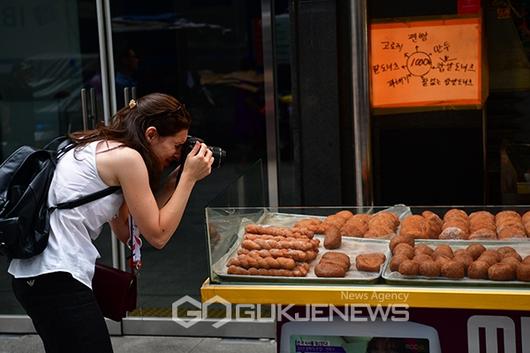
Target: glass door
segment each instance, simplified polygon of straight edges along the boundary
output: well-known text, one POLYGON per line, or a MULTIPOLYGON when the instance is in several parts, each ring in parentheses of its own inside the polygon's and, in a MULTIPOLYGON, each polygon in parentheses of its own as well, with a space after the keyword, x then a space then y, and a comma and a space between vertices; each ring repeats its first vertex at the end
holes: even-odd
MULTIPOLYGON (((0 53, 0 154, 2 160, 21 145, 29 145, 41 147, 55 137, 84 128, 81 99, 81 89, 86 89, 88 110, 86 118, 89 124, 93 124, 96 120, 103 120, 102 87, 101 70, 96 1, 90 0, 71 1, 67 0, 48 1, 32 0, 21 1, 5 0, 0 3, 0 35, 3 49, 0 53)), ((4 321, 9 319, 2 316, 24 314, 11 291, 11 283, 6 270, 8 265, 5 257, 0 256, 0 327, 13 331, 24 330, 11 322, 4 325, 4 321)), ((96 242, 104 262, 111 262, 111 243, 108 230, 96 242)))
POLYGON ((261 4, 259 0, 247 1, 143 1, 117 0, 110 3, 116 103, 118 109, 124 106, 128 88, 130 95, 142 96, 154 92, 167 93, 182 101, 190 111, 193 119, 190 134, 204 139, 208 145, 219 146, 227 151, 227 157, 211 175, 196 185, 178 230, 163 251, 158 251, 144 242, 143 251, 143 266, 139 279, 139 308, 132 316, 171 317, 171 303, 186 295, 200 299, 200 287, 208 275, 207 250, 204 211, 206 206, 258 160, 266 160, 266 132, 261 24, 261 4))

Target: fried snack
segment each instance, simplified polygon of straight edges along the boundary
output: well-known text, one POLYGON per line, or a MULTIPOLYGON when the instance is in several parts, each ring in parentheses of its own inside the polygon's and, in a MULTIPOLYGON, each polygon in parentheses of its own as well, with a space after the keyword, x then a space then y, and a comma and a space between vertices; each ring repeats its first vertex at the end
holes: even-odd
POLYGON ((445 244, 438 245, 435 249, 433 253, 433 257, 435 256, 442 255, 452 258, 454 255, 452 249, 449 245, 445 244))
POLYGON ((324 236, 324 247, 327 249, 336 249, 340 247, 342 243, 342 237, 340 233, 339 228, 332 226, 331 226, 325 231, 324 236))
POLYGON ((478 259, 478 257, 487 249, 481 244, 470 244, 466 249, 467 252, 472 256, 474 260, 478 259))
POLYGON ((494 223, 495 221, 495 216, 491 213, 488 211, 478 211, 470 213, 468 218, 470 222, 471 222, 477 219, 486 220, 490 221, 494 223))
POLYGON ((470 234, 468 239, 471 240, 493 240, 497 239, 497 236, 496 231, 488 228, 481 228, 474 231, 470 234))
POLYGON ((526 264, 530 264, 530 255, 526 256, 521 262, 521 263, 526 264))
POLYGON ((428 234, 429 238, 433 239, 437 239, 442 230, 443 221, 442 220, 438 215, 430 211, 426 210, 427 211, 422 212, 422 216, 424 217, 428 224, 428 234))
POLYGON ((347 210, 343 210, 341 211, 340 211, 335 214, 336 216, 344 218, 346 221, 352 217, 353 215, 353 213, 351 211, 347 210))
POLYGON ((448 278, 453 279, 459 279, 464 278, 465 274, 465 270, 463 262, 459 262, 454 260, 451 260, 446 262, 441 265, 441 275, 448 278))
POLYGON ((469 217, 469 225, 470 233, 472 234, 482 229, 487 229, 491 231, 496 232, 495 216, 487 211, 478 211, 473 213, 469 217))
POLYGON ((343 267, 339 265, 327 262, 320 262, 320 263, 316 265, 314 271, 317 277, 345 277, 346 273, 346 272, 343 267))
POLYGON ((390 261, 390 267, 391 271, 398 271, 399 269, 400 264, 404 261, 409 259, 408 257, 402 254, 397 254, 392 257, 390 261))
POLYGON ((495 258, 498 263, 502 258, 502 255, 495 250, 490 249, 486 249, 481 255, 482 256, 491 256, 495 258))
POLYGON ((403 243, 410 245, 412 247, 414 247, 415 243, 415 239, 412 237, 403 235, 399 235, 392 238, 389 243, 389 248, 393 253, 394 249, 398 244, 403 243))
POLYGON ((515 271, 520 263, 515 257, 505 257, 499 262, 501 263, 510 265, 514 271, 515 271))
POLYGON ((490 264, 484 261, 478 260, 472 263, 472 264, 468 266, 467 273, 468 277, 472 279, 488 279, 488 270, 490 266, 490 264))
POLYGON ((491 266, 497 263, 498 263, 498 261, 497 257, 490 254, 484 254, 480 256, 476 261, 482 261, 488 263, 489 266, 491 266))
POLYGON ((309 262, 315 259, 317 255, 317 252, 313 250, 303 251, 299 250, 287 249, 253 250, 249 250, 244 248, 240 248, 237 252, 238 255, 244 255, 264 257, 274 257, 272 258, 284 257, 291 258, 296 261, 305 262, 309 262))
POLYGON ((365 254, 361 254, 356 257, 356 266, 357 270, 361 271, 374 272, 379 272, 382 265, 386 259, 386 256, 382 253, 369 253, 365 254))
POLYGON ((404 275, 410 276, 414 276, 418 275, 419 271, 419 264, 416 262, 412 260, 405 260, 399 265, 398 272, 404 275))
POLYGON ((283 269, 292 270, 296 267, 296 263, 293 259, 281 257, 277 258, 269 257, 257 257, 246 255, 238 255, 238 256, 229 260, 227 266, 233 265, 245 268, 249 268, 254 267, 254 268, 277 269, 283 269))
POLYGON ((358 217, 363 215, 355 215, 350 218, 345 223, 340 230, 341 235, 344 236, 363 237, 368 230, 368 221, 366 217, 358 217))
POLYGON ((522 222, 525 223, 530 222, 530 211, 526 211, 522 216, 522 222))
POLYGON ((460 218, 468 220, 468 216, 466 212, 460 209, 449 209, 445 214, 443 218, 444 222, 448 220, 449 219, 460 218))
POLYGON ((496 249, 499 254, 500 254, 501 258, 505 258, 510 257, 514 258, 519 262, 523 261, 522 260, 522 257, 518 254, 516 250, 510 247, 506 246, 507 247, 503 247, 496 249))
POLYGON ((500 227, 499 226, 497 231, 498 235, 499 240, 500 239, 521 238, 526 238, 526 231, 524 230, 524 226, 515 224, 510 224, 512 225, 507 225, 500 227))
POLYGON ((251 268, 247 269, 237 266, 233 265, 228 267, 227 274, 248 275, 275 276, 294 277, 304 277, 307 275, 308 271, 307 267, 302 265, 297 266, 294 270, 276 269, 251 268))
POLYGON ((322 255, 321 260, 330 259, 337 260, 342 262, 347 266, 345 267, 350 268, 351 264, 351 262, 350 257, 346 254, 342 252, 328 251, 322 255))
POLYGON ((432 260, 427 260, 429 261, 424 261, 419 264, 419 275, 423 276, 432 277, 438 277, 440 274, 441 268, 440 264, 432 260))
POLYGON ((423 262, 428 261, 433 261, 432 257, 426 254, 417 254, 411 259, 414 261, 420 264, 423 262))
POLYGON ((339 229, 346 223, 346 219, 336 215, 335 214, 328 216, 323 222, 329 226, 334 226, 338 228, 339 229))
POLYGON ((509 281, 514 279, 515 277, 515 272, 512 267, 508 264, 504 263, 499 263, 492 265, 488 270, 488 276, 490 280, 499 281, 509 281))
POLYGON ((440 265, 441 266, 446 263, 452 261, 452 258, 450 258, 444 255, 442 255, 438 253, 437 256, 433 257, 434 261, 440 265))
POLYGON ((432 248, 427 245, 423 244, 420 244, 414 247, 414 249, 415 255, 422 254, 430 255, 431 257, 434 251, 432 248))
POLYGON ((274 249, 292 249, 306 251, 313 250, 319 247, 317 245, 315 248, 314 244, 308 241, 299 240, 293 241, 286 241, 264 240, 259 239, 255 240, 243 240, 240 247, 250 250, 259 250, 263 249, 267 250, 274 249))
POLYGON ((365 238, 377 238, 395 234, 396 229, 399 224, 399 219, 394 213, 390 212, 381 211, 372 216, 368 222, 369 229, 364 235, 365 238))
POLYGON ((303 219, 299 221, 293 226, 293 230, 304 229, 308 229, 308 230, 313 232, 314 233, 323 234, 325 230, 326 226, 323 224, 322 220, 315 218, 306 218, 308 219, 303 219))
POLYGON ((414 248, 410 245, 406 243, 398 243, 394 248, 393 255, 403 254, 404 255, 408 258, 411 259, 414 257, 414 248))
POLYGON ((419 215, 410 215, 404 219, 401 223, 400 231, 400 235, 413 237, 415 239, 425 239, 429 238, 430 232, 430 227, 428 222, 423 216, 419 215))
POLYGON ((464 265, 464 269, 467 269, 473 262, 474 261, 472 257, 468 253, 464 251, 457 254, 456 253, 453 259, 455 261, 460 262, 464 265))
POLYGON ((508 220, 520 220, 522 223, 522 218, 517 212, 510 210, 506 210, 504 211, 498 212, 495 216, 495 220, 496 224, 502 223, 507 221, 508 220))
POLYGON ((524 264, 522 263, 517 266, 516 272, 516 276, 517 280, 521 281, 530 282, 530 264, 524 264))
POLYGON ((444 229, 443 230, 439 235, 439 239, 467 239, 467 235, 466 232, 459 227, 448 227, 444 229))
POLYGON ((442 231, 439 237, 441 239, 467 239, 469 235, 469 220, 467 215, 465 211, 458 209, 452 209, 447 211, 443 218, 442 231))

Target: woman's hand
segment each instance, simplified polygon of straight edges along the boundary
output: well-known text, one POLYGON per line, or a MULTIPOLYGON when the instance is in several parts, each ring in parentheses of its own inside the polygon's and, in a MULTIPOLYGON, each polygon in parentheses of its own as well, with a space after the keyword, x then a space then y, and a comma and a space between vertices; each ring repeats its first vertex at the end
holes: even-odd
POLYGON ((211 150, 207 148, 206 144, 197 142, 186 158, 182 175, 187 177, 194 181, 198 181, 209 175, 211 172, 211 167, 214 161, 211 150))

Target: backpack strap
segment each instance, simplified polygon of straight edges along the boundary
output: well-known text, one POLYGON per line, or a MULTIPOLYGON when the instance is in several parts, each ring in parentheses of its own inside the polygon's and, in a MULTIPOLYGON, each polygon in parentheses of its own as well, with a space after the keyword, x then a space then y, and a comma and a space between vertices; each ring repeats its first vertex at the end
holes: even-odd
POLYGON ((119 186, 112 186, 107 188, 91 194, 83 196, 75 200, 63 202, 58 204, 55 206, 49 208, 50 212, 56 209, 69 209, 77 207, 96 200, 112 194, 122 188, 119 186))

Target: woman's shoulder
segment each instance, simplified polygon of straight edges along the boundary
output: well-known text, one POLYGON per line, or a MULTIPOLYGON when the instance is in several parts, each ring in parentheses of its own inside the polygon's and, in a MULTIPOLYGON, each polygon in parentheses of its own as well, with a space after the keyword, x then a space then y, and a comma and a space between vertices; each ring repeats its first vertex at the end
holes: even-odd
POLYGON ((139 152, 132 148, 118 141, 107 140, 105 141, 99 141, 96 145, 96 153, 100 158, 109 159, 114 161, 123 163, 138 162, 143 161, 143 160, 139 152))

